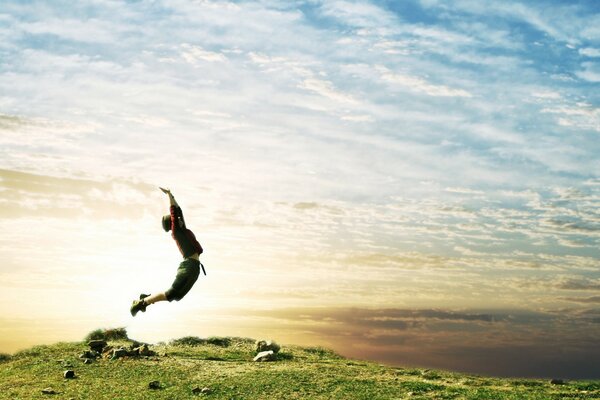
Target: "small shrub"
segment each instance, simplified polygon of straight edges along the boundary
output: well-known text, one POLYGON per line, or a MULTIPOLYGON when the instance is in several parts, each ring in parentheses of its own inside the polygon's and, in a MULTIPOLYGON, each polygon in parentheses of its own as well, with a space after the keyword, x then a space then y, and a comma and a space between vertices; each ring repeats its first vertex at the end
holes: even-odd
POLYGON ((222 347, 229 347, 231 343, 231 339, 226 337, 209 337, 206 341, 206 343, 217 346, 222 347))
POLYGON ((403 371, 397 371, 398 374, 414 376, 418 376, 422 374, 421 370, 417 369, 406 369, 403 371))
POLYGON ((95 340, 99 340, 103 339, 103 330, 101 329, 97 329, 87 334, 85 338, 85 341, 95 340))
POLYGON ((6 362, 11 360, 10 359, 13 357, 11 355, 4 353, 0 353, 0 363, 6 362))
POLYGON ((281 352, 277 353, 277 359, 282 360, 291 360, 294 358, 292 354, 284 352, 281 352))
POLYGON ((104 331, 105 339, 106 340, 127 340, 129 339, 127 333, 126 328, 122 327, 120 328, 108 329, 104 331))
POLYGON ((582 390, 591 391, 600 390, 600 381, 582 381, 578 382, 574 382, 578 390, 582 390))
POLYGON ((252 338, 242 337, 229 337, 229 339, 237 344, 251 344, 253 345, 256 341, 256 340, 252 338))
POLYGON ((93 340, 129 340, 127 333, 126 328, 122 327, 121 328, 101 329, 97 329, 91 332, 87 335, 85 339, 86 341, 93 340))
POLYGON ((197 346, 208 345, 206 344, 222 347, 229 347, 232 343, 232 338, 226 337, 210 337, 206 339, 195 336, 187 336, 181 338, 172 340, 169 344, 175 346, 197 346))
POLYGON ((308 353, 316 355, 320 357, 321 358, 332 358, 337 359, 342 358, 341 356, 336 353, 332 350, 326 348, 320 347, 306 347, 304 350, 308 353))
POLYGON ((171 340, 169 344, 175 346, 197 346, 204 345, 208 342, 206 340, 196 336, 187 336, 177 339, 171 340))
POLYGON ((430 380, 437 380, 442 378, 443 377, 439 374, 433 371, 425 371, 422 373, 422 377, 425 379, 430 380))

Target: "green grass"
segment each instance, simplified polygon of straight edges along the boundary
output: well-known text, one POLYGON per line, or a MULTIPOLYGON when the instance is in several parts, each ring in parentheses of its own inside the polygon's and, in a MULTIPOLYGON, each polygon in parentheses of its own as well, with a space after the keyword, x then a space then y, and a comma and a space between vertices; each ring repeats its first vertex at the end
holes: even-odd
MULTIPOLYGON (((440 371, 388 367, 370 362, 346 359, 327 349, 282 346, 279 361, 259 363, 252 362, 255 344, 247 338, 215 338, 203 339, 190 337, 151 347, 158 356, 145 358, 128 358, 111 361, 102 359, 86 365, 77 356, 87 348, 86 343, 60 343, 49 346, 37 346, 4 358, 0 364, 0 399, 196 399, 463 399, 600 399, 600 381, 572 381, 562 385, 551 385, 548 380, 490 378, 440 371), (65 369, 74 369, 77 378, 69 380, 62 378, 65 369), (192 394, 195 387, 210 387, 211 394, 192 394), (155 380, 160 381, 160 390, 148 389, 148 383, 155 380), (56 391, 56 395, 42 394, 41 390, 48 387, 56 391)), ((131 342, 119 336, 118 340, 108 341, 111 346, 128 346, 131 342)))

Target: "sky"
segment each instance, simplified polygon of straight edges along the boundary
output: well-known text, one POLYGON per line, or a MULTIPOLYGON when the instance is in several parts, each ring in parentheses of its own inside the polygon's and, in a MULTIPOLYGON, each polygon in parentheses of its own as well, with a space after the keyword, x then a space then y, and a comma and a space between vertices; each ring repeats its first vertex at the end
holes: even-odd
POLYGON ((274 339, 280 343, 330 347, 347 356, 400 366, 437 368, 500 376, 600 378, 600 90, 600 5, 597 1, 429 0, 384 1, 239 1, 143 0, 26 1, 4 0, 0 4, 0 350, 9 353, 37 344, 81 339, 95 328, 126 327, 131 337, 154 343, 184 336, 239 336, 274 339), (160 303, 132 319, 128 306, 141 293, 156 293, 169 288, 181 257, 171 237, 161 229, 160 217, 168 211, 168 202, 157 186, 170 187, 205 251, 201 258, 207 272, 181 302, 160 303))

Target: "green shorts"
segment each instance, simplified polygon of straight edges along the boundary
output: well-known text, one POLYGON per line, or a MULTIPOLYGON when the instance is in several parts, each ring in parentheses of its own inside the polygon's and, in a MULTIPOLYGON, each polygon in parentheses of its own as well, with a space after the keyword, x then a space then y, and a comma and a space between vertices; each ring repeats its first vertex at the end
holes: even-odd
POLYGON ((181 262, 178 268, 176 277, 170 288, 165 293, 167 300, 170 301, 176 300, 177 301, 181 300, 189 291, 195 283, 198 278, 200 271, 200 261, 191 258, 188 258, 181 262))

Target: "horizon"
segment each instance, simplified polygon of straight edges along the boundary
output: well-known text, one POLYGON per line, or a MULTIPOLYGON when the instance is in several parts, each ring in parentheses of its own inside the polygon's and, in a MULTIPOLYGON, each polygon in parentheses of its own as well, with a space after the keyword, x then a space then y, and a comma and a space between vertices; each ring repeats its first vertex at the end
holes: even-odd
POLYGON ((600 211, 600 97, 600 6, 592 1, 503 2, 463 0, 356 1, 230 2, 173 0, 124 2, 109 0, 29 2, 10 0, 0 5, 0 180, 2 264, 0 268, 0 352, 12 352, 38 344, 81 339, 96 328, 126 327, 131 337, 153 343, 185 336, 243 336, 294 344, 327 346, 344 355, 403 366, 418 366, 498 376, 600 378, 600 211), (161 229, 160 218, 168 212, 168 199, 157 186, 169 187, 183 210, 187 224, 206 251, 200 257, 207 271, 182 301, 156 305, 132 319, 128 306, 141 293, 164 291, 171 284, 181 257, 172 238, 161 229))

